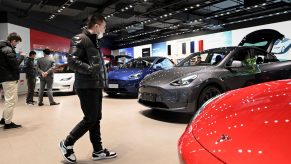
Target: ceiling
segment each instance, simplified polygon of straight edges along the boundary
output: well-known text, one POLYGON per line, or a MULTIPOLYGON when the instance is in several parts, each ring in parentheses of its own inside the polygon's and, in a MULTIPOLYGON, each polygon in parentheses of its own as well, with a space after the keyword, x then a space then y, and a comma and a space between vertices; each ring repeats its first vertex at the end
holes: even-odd
POLYGON ((0 11, 7 14, 7 21, 48 32, 67 37, 71 37, 82 30, 85 24, 86 17, 91 14, 98 12, 106 16, 107 24, 107 32, 105 37, 111 41, 111 47, 119 48, 126 47, 175 38, 180 38, 189 35, 193 36, 207 33, 211 33, 255 25, 259 23, 269 23, 291 19, 291 0, 193 0, 0 0, 0 11))

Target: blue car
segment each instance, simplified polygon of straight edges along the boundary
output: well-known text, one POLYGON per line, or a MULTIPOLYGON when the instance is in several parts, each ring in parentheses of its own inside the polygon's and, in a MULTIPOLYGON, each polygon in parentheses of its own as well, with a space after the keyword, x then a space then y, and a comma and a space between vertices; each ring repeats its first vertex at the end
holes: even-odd
POLYGON ((123 93, 137 95, 138 93, 138 89, 140 81, 147 75, 152 73, 156 71, 163 70, 171 69, 174 65, 174 63, 169 59, 165 57, 144 57, 140 58, 132 59, 121 67, 115 70, 110 71, 108 75, 108 87, 104 88, 104 90, 109 96, 113 96, 117 94, 118 93, 123 93))

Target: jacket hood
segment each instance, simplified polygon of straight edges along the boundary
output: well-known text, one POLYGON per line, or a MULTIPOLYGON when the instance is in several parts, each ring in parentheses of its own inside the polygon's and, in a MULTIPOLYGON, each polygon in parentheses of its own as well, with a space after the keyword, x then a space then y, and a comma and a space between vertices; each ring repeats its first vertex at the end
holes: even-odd
POLYGON ((7 41, 1 40, 0 41, 0 46, 1 48, 7 46, 9 46, 9 43, 7 41))

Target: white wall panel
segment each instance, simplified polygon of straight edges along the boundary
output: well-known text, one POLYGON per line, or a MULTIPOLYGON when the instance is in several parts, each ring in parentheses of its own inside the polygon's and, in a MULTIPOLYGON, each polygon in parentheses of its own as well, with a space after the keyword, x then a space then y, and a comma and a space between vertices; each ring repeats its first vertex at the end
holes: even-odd
POLYGON ((30 29, 28 28, 23 27, 16 25, 8 23, 8 34, 14 32, 15 32, 21 36, 22 40, 22 41, 18 46, 17 44, 16 51, 17 53, 20 49, 21 50, 27 53, 27 55, 30 51, 30 29))
MULTIPOLYGON (((134 47, 134 58, 142 57, 142 49, 146 48, 150 48, 152 51, 152 45, 151 44, 147 44, 147 45, 138 46, 134 47)), ((152 56, 152 55, 153 54, 149 55, 152 56)), ((151 54, 151 51, 150 52, 151 54)))
POLYGON ((8 35, 8 24, 6 23, 0 23, 0 40, 6 40, 8 35))

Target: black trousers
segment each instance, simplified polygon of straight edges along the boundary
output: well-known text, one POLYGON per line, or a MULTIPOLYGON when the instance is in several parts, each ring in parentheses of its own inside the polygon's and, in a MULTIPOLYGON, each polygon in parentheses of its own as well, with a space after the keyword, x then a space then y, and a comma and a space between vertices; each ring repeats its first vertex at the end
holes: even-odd
POLYGON ((34 77, 30 78, 27 78, 28 93, 27 94, 26 100, 27 104, 29 102, 33 102, 33 96, 36 83, 36 78, 32 78, 34 77))
POLYGON ((73 129, 67 137, 65 141, 65 145, 75 145, 73 144, 89 130, 90 140, 93 146, 94 151, 97 151, 102 150, 101 134, 100 129, 100 121, 102 118, 102 99, 103 97, 101 88, 96 88, 92 89, 77 89, 77 93, 80 100, 81 107, 84 114, 83 120, 80 121, 73 129))

